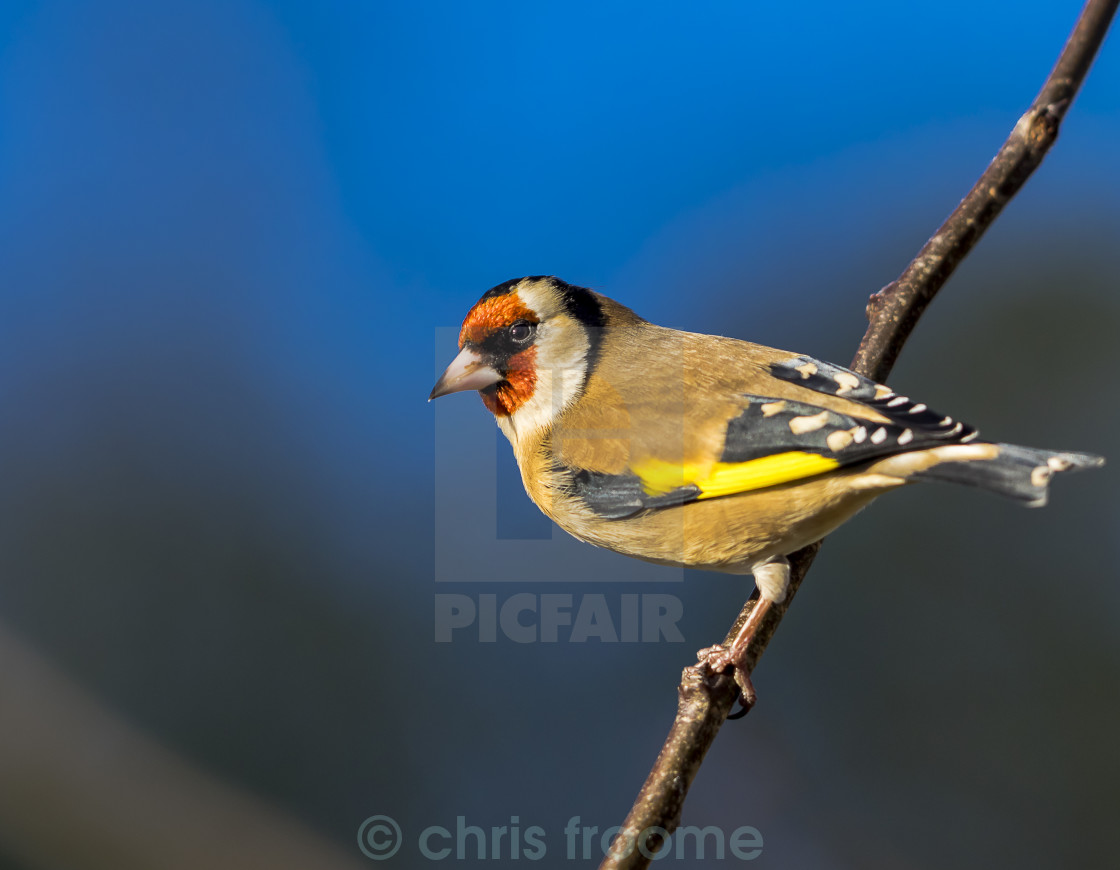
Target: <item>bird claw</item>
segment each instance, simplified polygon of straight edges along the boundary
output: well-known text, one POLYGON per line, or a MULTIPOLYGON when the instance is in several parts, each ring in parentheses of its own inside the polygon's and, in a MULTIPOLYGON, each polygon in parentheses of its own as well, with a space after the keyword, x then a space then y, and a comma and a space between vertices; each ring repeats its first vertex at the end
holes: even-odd
POLYGON ((728 649, 721 645, 715 645, 699 650, 697 653, 698 663, 706 665, 714 673, 722 673, 732 662, 731 656, 728 649))
POLYGON ((716 645, 699 650, 697 654, 699 663, 704 665, 714 674, 724 673, 730 666, 735 681, 740 690, 740 702, 743 706, 741 710, 727 717, 734 720, 745 715, 757 701, 757 695, 749 674, 735 658, 732 651, 721 645, 716 645))

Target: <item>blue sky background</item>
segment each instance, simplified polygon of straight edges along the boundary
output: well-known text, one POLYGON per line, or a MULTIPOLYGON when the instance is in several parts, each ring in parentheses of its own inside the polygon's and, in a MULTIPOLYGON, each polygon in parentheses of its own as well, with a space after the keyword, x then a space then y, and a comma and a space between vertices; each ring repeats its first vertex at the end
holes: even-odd
MULTIPOLYGON (((0 620, 119 714, 203 768, 284 808, 347 849, 362 818, 383 811, 419 827, 473 811, 483 825, 536 815, 551 833, 578 812, 604 826, 620 821, 667 728, 677 672, 730 621, 748 587, 721 578, 638 575, 638 586, 599 584, 605 595, 669 589, 685 603, 684 645, 432 644, 436 515, 497 498, 495 537, 474 542, 471 559, 498 561, 505 542, 548 537, 482 407, 471 395, 424 403, 439 367, 455 353, 447 334, 485 289, 515 275, 548 273, 603 291, 663 325, 727 334, 847 362, 863 332, 865 297, 895 277, 977 177, 1040 87, 1076 18, 1078 3, 803 4, 247 2, 7 2, 0 9, 0 459, 4 476, 0 620)), ((1036 865, 1104 855, 1115 810, 1117 629, 1115 477, 1109 471, 1062 485, 1048 511, 1029 513, 964 492, 906 493, 837 536, 756 677, 765 704, 716 744, 685 821, 761 828, 772 867, 1036 865), (1075 585, 1054 617, 1036 616, 1059 582, 1075 585), (1057 696, 1052 714, 1038 714, 1038 680, 1057 696), (1039 637, 1072 650, 1056 665, 1039 637), (1039 761, 1044 746, 1080 747, 1039 761)), ((1120 222, 1120 52, 1112 35, 1048 159, 936 302, 896 369, 895 383, 1005 439, 1107 453, 1117 443, 1114 362, 1120 222)), ((530 555, 519 590, 581 594, 578 581, 535 585, 530 555)), ((17 868, 29 853, 18 831, 0 844, 17 868)), ((455 584, 456 592, 509 594, 508 586, 455 584)))

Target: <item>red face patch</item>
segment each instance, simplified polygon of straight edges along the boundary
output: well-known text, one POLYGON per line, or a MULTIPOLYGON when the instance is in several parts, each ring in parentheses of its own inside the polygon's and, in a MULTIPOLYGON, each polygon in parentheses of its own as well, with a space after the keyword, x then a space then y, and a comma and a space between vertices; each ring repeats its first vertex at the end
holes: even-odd
POLYGON ((504 380, 493 387, 479 392, 484 403, 495 416, 510 416, 526 403, 534 394, 537 379, 536 368, 536 347, 531 347, 511 357, 509 361, 509 369, 504 380))
POLYGON ((519 320, 537 323, 539 319, 520 299, 516 293, 510 293, 502 296, 485 299, 476 304, 468 314, 462 326, 459 337, 460 349, 467 341, 478 346, 496 332, 509 326, 519 320))

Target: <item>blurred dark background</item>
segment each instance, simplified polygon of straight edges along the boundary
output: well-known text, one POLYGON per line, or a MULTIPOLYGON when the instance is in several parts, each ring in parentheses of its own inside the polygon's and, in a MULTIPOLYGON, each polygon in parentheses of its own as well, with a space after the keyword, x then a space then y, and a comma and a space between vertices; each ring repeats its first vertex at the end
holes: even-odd
MULTIPOLYGON (((356 841, 364 819, 384 813, 401 825, 405 844, 386 867, 422 864, 415 838, 427 826, 541 826, 548 852, 536 866, 572 866, 563 849, 568 818, 604 829, 621 821, 672 720, 678 671, 728 627, 750 586, 743 579, 654 569, 555 541, 522 492, 508 449, 474 396, 424 403, 464 313, 487 287, 521 274, 547 273, 602 290, 663 325, 732 335, 847 363, 863 331, 866 296, 895 277, 982 170, 1042 83, 1077 15, 1078 3, 811 6, 620 4, 599 8, 505 3, 5 2, 0 8, 0 867, 369 866, 356 841), (551 643, 480 642, 477 626, 435 643, 437 595, 508 596, 599 595, 617 610, 624 595, 668 595, 682 605, 681 642, 551 643)), ((891 384, 1004 440, 1105 453, 1112 466, 1058 482, 1049 508, 1033 512, 973 491, 928 485, 892 496, 831 538, 755 677, 760 707, 719 734, 685 808, 685 824, 758 828, 766 842, 758 864, 780 868, 1111 867, 1120 797, 1120 586, 1116 579, 1120 192, 1120 51, 1108 41, 1051 156, 944 290, 902 355, 891 384)))

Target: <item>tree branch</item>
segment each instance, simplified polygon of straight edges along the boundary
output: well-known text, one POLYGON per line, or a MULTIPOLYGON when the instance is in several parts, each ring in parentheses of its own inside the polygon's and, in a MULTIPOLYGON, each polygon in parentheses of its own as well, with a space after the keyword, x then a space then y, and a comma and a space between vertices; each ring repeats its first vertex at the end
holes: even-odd
MULTIPOLYGON (((1059 127, 1100 47, 1120 0, 1088 0, 1057 62, 1028 111, 1020 119, 986 171, 899 278, 872 296, 867 307, 869 326, 853 359, 852 369, 879 382, 886 378, 923 311, 959 264, 1040 163, 1058 136, 1059 127)), ((646 868, 662 842, 661 831, 671 834, 677 828, 686 794, 707 752, 739 692, 731 676, 711 674, 703 664, 685 668, 680 685, 677 715, 666 741, 600 870, 646 868)), ((747 651, 746 670, 752 671, 792 601, 820 547, 818 542, 791 555, 792 577, 786 601, 771 608, 747 651)), ((724 642, 729 643, 757 602, 757 590, 742 610, 724 642)))

